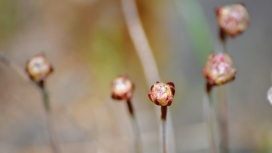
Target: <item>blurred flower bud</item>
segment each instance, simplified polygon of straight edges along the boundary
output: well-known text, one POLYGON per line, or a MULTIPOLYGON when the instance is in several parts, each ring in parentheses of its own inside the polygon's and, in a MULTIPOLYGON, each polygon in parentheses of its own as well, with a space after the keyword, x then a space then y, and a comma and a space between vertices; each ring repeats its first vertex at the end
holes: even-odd
POLYGON ((49 63, 43 54, 40 54, 35 56, 27 62, 26 67, 26 71, 31 79, 32 80, 38 83, 40 83, 44 81, 48 75, 52 73, 53 69, 52 65, 49 63))
POLYGON ((267 99, 270 103, 272 106, 272 88, 271 86, 267 92, 267 99))
POLYGON ((241 4, 235 4, 229 5, 222 7, 216 8, 216 11, 218 23, 222 31, 227 35, 233 37, 241 33, 248 27, 249 23, 249 16, 244 4, 239 3, 241 4))
POLYGON ((112 98, 118 100, 128 100, 132 98, 132 96, 134 89, 134 83, 131 82, 126 75, 122 75, 124 76, 121 76, 112 81, 112 85, 111 83, 112 89, 112 98))
POLYGON ((233 66, 232 61, 229 55, 227 54, 220 53, 216 55, 213 53, 212 52, 209 56, 205 66, 203 69, 203 73, 206 78, 208 82, 211 86, 224 84, 231 81, 235 78, 236 70, 233 66))
POLYGON ((148 95, 150 100, 156 104, 162 106, 169 106, 173 103, 172 102, 175 92, 175 87, 173 82, 169 82, 165 84, 165 83, 156 82, 151 88, 150 90, 151 90, 148 95))

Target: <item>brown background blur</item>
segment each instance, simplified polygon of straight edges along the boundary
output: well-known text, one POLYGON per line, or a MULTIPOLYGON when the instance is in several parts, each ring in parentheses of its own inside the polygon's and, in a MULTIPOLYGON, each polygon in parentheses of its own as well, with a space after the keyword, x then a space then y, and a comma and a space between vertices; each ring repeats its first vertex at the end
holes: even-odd
MULTIPOLYGON (((140 125, 142 141, 145 153, 156 153, 160 152, 159 129, 154 104, 150 102, 147 96, 149 89, 144 76, 142 67, 133 45, 127 29, 119 0, 0 0, 0 51, 17 64, 19 69, 23 71, 27 60, 37 54, 43 52, 54 67, 54 72, 48 79, 46 83, 55 117, 57 136, 63 153, 130 153, 133 147, 132 139, 133 134, 126 108, 124 103, 111 100, 110 83, 117 75, 126 74, 136 83, 136 91, 132 101, 135 108, 137 120, 140 125)), ((176 153, 199 153, 208 152, 208 138, 206 124, 203 115, 203 108, 202 101, 205 81, 202 74, 202 68, 209 53, 214 50, 221 50, 217 38, 217 26, 214 11, 214 7, 238 2, 233 0, 204 0, 200 1, 190 0, 136 0, 144 28, 152 48, 163 82, 172 81, 176 86, 176 96, 171 107, 172 119, 175 136, 176 153)), ((236 80, 227 85, 228 113, 230 140, 230 148, 232 153, 265 153, 272 152, 272 107, 266 99, 266 92, 271 85, 272 55, 272 15, 271 11, 272 1, 266 0, 244 0, 249 12, 251 21, 250 27, 241 35, 234 39, 229 39, 227 45, 227 51, 231 56, 237 71, 236 80)), ((19 76, 11 69, 0 62, 0 153, 50 153, 49 138, 45 123, 45 114, 39 89, 19 76)), ((218 97, 218 89, 216 88, 213 95, 215 102, 218 97)))

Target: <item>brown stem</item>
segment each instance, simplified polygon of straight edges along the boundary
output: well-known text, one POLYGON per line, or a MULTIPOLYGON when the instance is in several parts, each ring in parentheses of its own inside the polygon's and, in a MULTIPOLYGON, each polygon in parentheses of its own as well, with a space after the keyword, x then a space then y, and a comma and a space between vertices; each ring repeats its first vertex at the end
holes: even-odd
POLYGON ((53 153, 60 153, 60 151, 57 140, 55 129, 54 122, 54 118, 52 113, 50 107, 49 95, 44 85, 44 81, 42 81, 36 84, 40 87, 40 88, 42 92, 44 106, 46 113, 46 123, 47 125, 50 138, 50 143, 52 150, 53 153))
POLYGON ((130 114, 131 119, 133 126, 132 125, 135 137, 135 153, 139 153, 143 152, 140 150, 142 150, 141 147, 140 134, 139 127, 136 120, 133 107, 130 99, 128 100, 127 101, 127 107, 130 114))
MULTIPOLYGON (((219 28, 219 39, 221 42, 223 49, 224 50, 225 50, 226 46, 226 38, 227 38, 225 33, 222 28, 219 28)), ((223 51, 223 52, 224 52, 225 51, 223 51)))
POLYGON ((166 121, 167 115, 167 106, 161 106, 161 119, 164 121, 166 121))
POLYGON ((132 105, 131 100, 127 100, 127 107, 130 114, 133 118, 135 117, 134 112, 134 110, 132 105))
POLYGON ((167 153, 166 142, 166 126, 167 112, 167 106, 161 106, 161 113, 162 127, 162 141, 163 153, 167 153))

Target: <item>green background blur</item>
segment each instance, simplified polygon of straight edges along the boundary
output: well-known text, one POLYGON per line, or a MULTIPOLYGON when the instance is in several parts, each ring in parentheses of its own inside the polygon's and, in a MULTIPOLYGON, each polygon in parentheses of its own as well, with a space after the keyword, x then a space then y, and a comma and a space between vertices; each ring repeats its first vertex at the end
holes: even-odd
MULTIPOLYGON (((142 141, 145 153, 158 153, 160 149, 158 118, 155 109, 155 105, 146 97, 150 87, 146 82, 141 64, 130 37, 127 29, 119 0, 0 0, 0 51, 12 60, 23 72, 27 60, 42 51, 54 66, 54 73, 49 77, 46 85, 49 91, 55 119, 58 139, 63 153, 130 153, 133 147, 131 123, 124 103, 111 100, 110 81, 119 75, 126 74, 136 83, 136 90, 132 101, 135 108, 137 120, 140 126, 142 141)), ((175 136, 174 153, 198 153, 209 152, 208 146, 208 132, 205 120, 202 101, 205 81, 202 74, 202 68, 210 51, 220 51, 221 47, 217 38, 218 30, 214 11, 215 7, 238 2, 233 0, 137 0, 137 5, 143 25, 154 54, 161 77, 163 82, 172 81, 176 86, 176 95, 173 103, 170 108, 175 136)), ((271 0, 244 0, 250 16, 250 27, 241 35, 234 39, 227 39, 227 51, 231 56, 237 71, 236 80, 227 85, 228 115, 229 126, 230 148, 232 153, 272 153, 272 107, 266 99, 267 90, 271 86, 272 54, 272 25, 271 0)), ((0 153, 50 153, 49 138, 45 123, 45 116, 40 93, 37 87, 21 78, 11 69, 0 62, 0 153)), ((214 101, 218 100, 218 91, 217 87, 213 93, 214 101)))

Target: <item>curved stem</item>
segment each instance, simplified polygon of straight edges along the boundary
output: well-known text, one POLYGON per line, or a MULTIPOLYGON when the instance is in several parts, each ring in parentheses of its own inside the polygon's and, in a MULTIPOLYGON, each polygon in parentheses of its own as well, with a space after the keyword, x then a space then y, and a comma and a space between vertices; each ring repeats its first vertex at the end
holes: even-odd
POLYGON ((135 153, 141 153, 142 151, 141 143, 140 138, 140 132, 139 127, 136 120, 133 106, 132 105, 131 100, 127 100, 127 107, 130 114, 131 119, 133 126, 132 125, 133 129, 135 138, 134 143, 135 141, 135 153))

